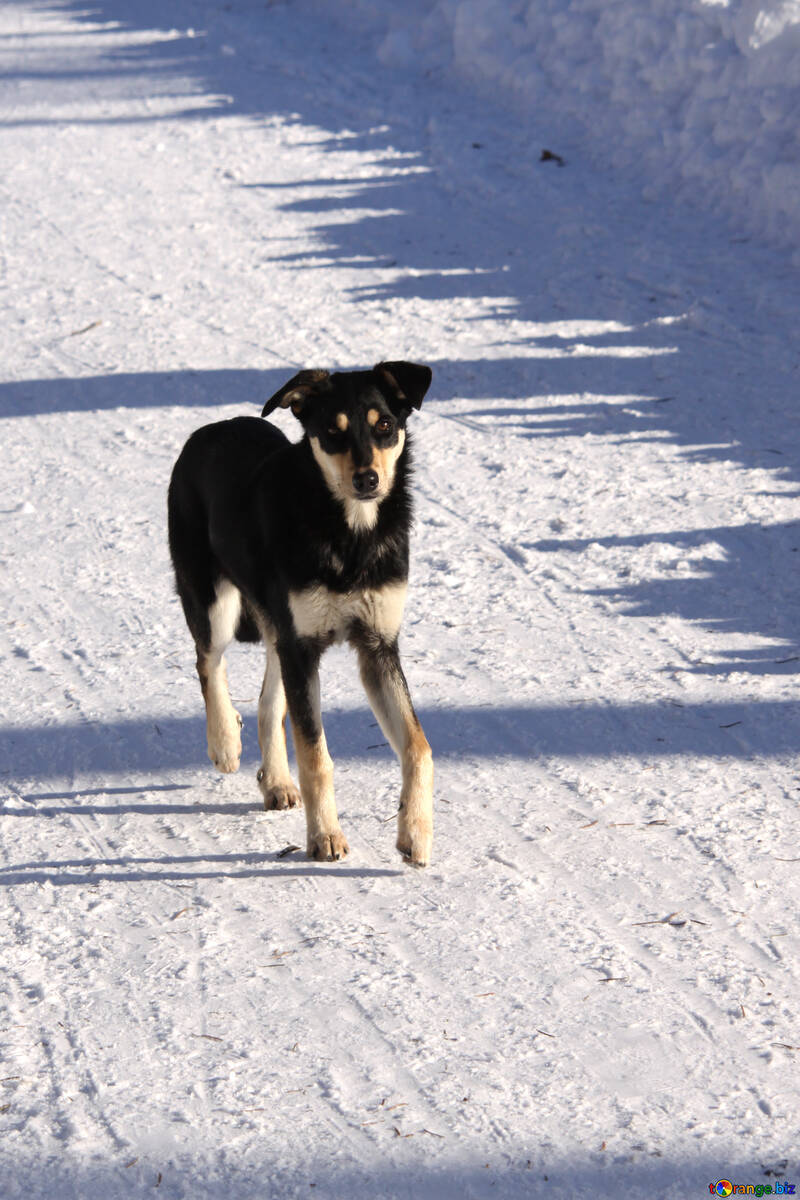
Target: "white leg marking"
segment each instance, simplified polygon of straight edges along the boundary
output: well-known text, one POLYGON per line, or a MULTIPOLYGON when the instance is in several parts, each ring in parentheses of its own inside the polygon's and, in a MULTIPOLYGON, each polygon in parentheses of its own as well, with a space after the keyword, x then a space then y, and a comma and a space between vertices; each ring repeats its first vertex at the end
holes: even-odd
POLYGON ((208 755, 213 764, 225 774, 238 770, 241 753, 241 717, 231 704, 228 687, 224 651, 234 636, 241 611, 241 596, 238 590, 230 581, 222 579, 217 587, 217 597, 208 612, 211 630, 209 651, 202 658, 198 657, 198 666, 206 704, 208 755))
POLYGON ((397 847, 406 859, 417 866, 430 862, 433 836, 433 761, 430 747, 413 710, 404 679, 393 671, 377 674, 368 651, 359 649, 362 680, 375 715, 400 761, 403 778, 398 819, 397 847))

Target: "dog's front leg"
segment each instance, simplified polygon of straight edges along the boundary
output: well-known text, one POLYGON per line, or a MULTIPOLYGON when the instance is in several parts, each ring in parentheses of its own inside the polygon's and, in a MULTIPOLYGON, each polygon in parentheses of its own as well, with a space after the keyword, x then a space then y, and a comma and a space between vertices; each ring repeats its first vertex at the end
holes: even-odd
POLYGON ((282 676, 295 744, 301 795, 306 811, 307 833, 307 850, 309 857, 328 861, 339 860, 347 855, 349 847, 339 825, 334 797, 333 766, 327 747, 321 720, 320 689, 318 667, 320 652, 311 639, 280 640, 278 647, 282 676))
POLYGON ((400 660, 396 641, 388 641, 373 631, 362 631, 354 638, 358 654, 361 677, 373 711, 401 763, 403 779, 398 820, 397 850, 412 864, 421 866, 430 862, 433 834, 433 762, 430 748, 414 710, 400 660))

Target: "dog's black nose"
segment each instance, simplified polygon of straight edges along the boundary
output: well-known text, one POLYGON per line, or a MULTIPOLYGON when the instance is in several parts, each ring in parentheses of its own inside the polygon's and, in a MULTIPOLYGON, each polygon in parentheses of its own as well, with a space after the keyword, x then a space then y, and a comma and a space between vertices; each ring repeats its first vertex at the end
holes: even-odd
POLYGON ((352 480, 355 493, 362 498, 367 498, 377 490, 379 482, 379 478, 377 472, 372 469, 368 469, 355 472, 352 480))

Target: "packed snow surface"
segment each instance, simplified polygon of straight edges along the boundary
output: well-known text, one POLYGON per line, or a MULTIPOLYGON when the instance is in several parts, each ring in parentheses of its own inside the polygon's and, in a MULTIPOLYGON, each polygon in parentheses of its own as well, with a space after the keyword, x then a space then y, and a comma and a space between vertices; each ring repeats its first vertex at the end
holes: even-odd
MULTIPOLYGON (((402 62, 403 22, 383 31, 329 24, 303 4, 19 0, 0 9, 2 571, 0 821, 0 1189, 3 1200, 326 1198, 701 1197, 720 1178, 760 1187, 798 1181, 800 1006, 799 770, 798 280, 784 255, 696 204, 650 199, 610 151, 606 166, 552 137, 564 114, 546 98, 526 118, 443 75, 402 62), (363 367, 385 357, 430 363, 434 386, 414 421, 416 525, 402 652, 437 769, 435 861, 425 872, 404 868, 392 846, 400 774, 367 707, 348 651, 332 650, 323 668, 324 713, 350 859, 337 865, 305 861, 303 814, 259 810, 255 713, 263 659, 254 647, 229 653, 233 698, 245 716, 243 770, 223 778, 207 763, 200 688, 165 549, 165 490, 172 463, 189 432, 212 419, 252 413, 299 367, 363 367)), ((525 19, 516 46, 550 13, 564 44, 615 76, 592 36, 633 5, 579 6, 505 6, 525 19)), ((669 11, 692 47, 703 24, 729 30, 766 6, 643 5, 634 76, 669 11)), ((785 3, 775 49, 778 124, 796 5, 785 3)), ((744 29, 719 43, 723 69, 755 72, 744 29)), ((425 10, 456 29, 501 6, 448 3, 425 10)), ((666 45, 654 39, 651 60, 664 80, 666 45)), ((613 120, 596 92, 598 128, 613 120)), ((748 103, 731 85, 720 105, 748 103)))
POLYGON ((375 53, 383 64, 412 72, 449 70, 484 90, 512 99, 528 118, 546 113, 555 131, 593 159, 597 170, 609 165, 634 177, 646 197, 668 194, 701 201, 733 215, 740 225, 793 248, 800 264, 800 0, 551 0, 406 0, 401 6, 386 0, 341 0, 333 7, 316 0, 318 10, 337 12, 340 20, 358 20, 373 32, 375 53))

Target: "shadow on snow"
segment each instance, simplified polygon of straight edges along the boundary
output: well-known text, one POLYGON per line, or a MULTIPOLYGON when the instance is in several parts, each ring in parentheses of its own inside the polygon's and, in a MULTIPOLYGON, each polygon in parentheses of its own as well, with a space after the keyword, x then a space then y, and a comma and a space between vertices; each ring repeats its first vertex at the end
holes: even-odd
MULTIPOLYGON (((731 703, 598 704, 593 702, 559 705, 419 709, 419 715, 437 758, 455 757, 460 761, 553 758, 654 760, 687 754, 715 759, 788 756, 800 751, 800 702, 749 702, 731 703)), ((95 772, 110 775, 207 766, 205 724, 201 716, 181 718, 154 716, 126 721, 46 726, 7 726, 0 729, 0 780, 28 780, 95 772)), ((392 758, 392 751, 373 727, 372 715, 366 710, 326 710, 324 720, 327 738, 334 761, 392 758)), ((254 720, 245 721, 245 761, 255 765, 258 752, 254 720)), ((47 799, 49 794, 38 794, 30 799, 47 799)), ((247 812, 250 804, 233 808, 247 812)))
MULTIPOLYGON (((394 1164, 376 1145, 369 1148, 375 1159, 369 1166, 342 1162, 342 1143, 317 1153, 307 1150, 299 1157, 290 1146, 282 1147, 280 1162, 270 1156, 259 1162, 243 1161, 226 1153, 185 1156, 173 1151, 140 1151, 135 1131, 127 1138, 117 1161, 77 1162, 60 1153, 58 1160, 16 1162, 10 1197, 25 1196, 31 1200, 58 1195, 59 1200, 84 1200, 88 1196, 120 1197, 147 1194, 155 1188, 168 1200, 191 1195, 194 1200, 223 1200, 227 1197, 278 1200, 312 1190, 318 1200, 372 1200, 376 1197, 422 1200, 491 1200, 562 1195, 573 1200, 602 1200, 623 1195, 631 1200, 709 1195, 709 1186, 721 1178, 754 1185, 754 1194, 765 1194, 763 1188, 797 1177, 797 1155, 744 1163, 735 1147, 718 1156, 666 1153, 658 1147, 639 1146, 628 1154, 589 1151, 569 1160, 546 1145, 535 1131, 524 1145, 507 1145, 490 1153, 476 1148, 469 1161, 452 1161, 451 1131, 440 1121, 434 1130, 421 1129, 413 1142, 405 1143, 401 1162, 394 1164), (139 1157, 126 1164, 124 1158, 139 1151, 139 1157)), ((268 1132, 282 1112, 270 1109, 268 1132)), ((258 1115, 247 1115, 250 1126, 259 1121, 258 1115)), ((355 1145, 345 1142, 350 1160, 355 1145)))

